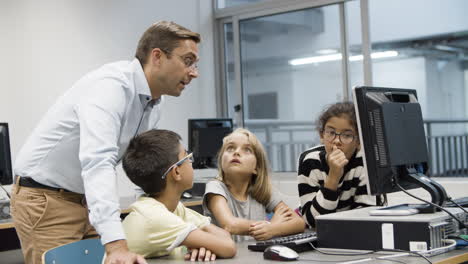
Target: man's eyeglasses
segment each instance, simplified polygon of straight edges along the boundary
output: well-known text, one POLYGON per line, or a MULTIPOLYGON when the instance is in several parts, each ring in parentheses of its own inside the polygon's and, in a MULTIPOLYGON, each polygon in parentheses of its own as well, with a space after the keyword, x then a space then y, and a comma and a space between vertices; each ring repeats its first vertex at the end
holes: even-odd
POLYGON ((184 57, 179 55, 175 55, 177 56, 182 60, 186 67, 192 71, 194 71, 198 70, 198 68, 197 59, 196 61, 193 57, 187 56, 184 57))
MULTIPOLYGON (((183 56, 176 54, 175 55, 180 59, 181 59, 185 66, 192 71, 196 71, 198 70, 198 66, 197 62, 198 62, 194 57, 190 56, 183 56)), ((171 53, 161 49, 162 51, 168 55, 172 54, 171 53)))
POLYGON ((324 134, 325 141, 326 140, 330 142, 334 141, 337 136, 338 136, 341 143, 345 144, 349 144, 354 141, 354 140, 356 136, 351 133, 347 132, 342 133, 338 133, 334 130, 330 129, 325 129, 324 134))
POLYGON ((190 153, 185 156, 185 157, 178 161, 167 169, 167 171, 163 174, 162 179, 165 179, 168 173, 175 167, 181 166, 187 159, 190 163, 193 163, 194 159, 193 158, 193 153, 190 153))

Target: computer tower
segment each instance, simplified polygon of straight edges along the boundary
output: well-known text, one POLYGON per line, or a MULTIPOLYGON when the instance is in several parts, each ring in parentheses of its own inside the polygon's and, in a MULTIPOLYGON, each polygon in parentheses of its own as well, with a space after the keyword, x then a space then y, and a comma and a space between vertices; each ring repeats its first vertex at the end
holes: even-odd
MULTIPOLYGON (((417 251, 434 249, 444 246, 442 239, 446 239, 450 235, 459 234, 460 230, 458 222, 446 213, 442 211, 430 214, 419 214, 404 216, 371 216, 369 212, 379 207, 367 207, 358 209, 318 216, 316 219, 316 223, 318 242, 319 247, 344 249, 367 250, 395 249, 417 251)), ((445 208, 461 220, 468 224, 468 215, 459 208, 445 208)))

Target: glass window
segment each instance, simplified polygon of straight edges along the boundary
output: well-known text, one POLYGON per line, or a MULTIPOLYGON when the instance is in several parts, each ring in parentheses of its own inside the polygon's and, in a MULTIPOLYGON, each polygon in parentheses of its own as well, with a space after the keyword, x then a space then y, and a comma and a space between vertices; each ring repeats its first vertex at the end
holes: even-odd
MULTIPOLYGON (((363 85, 364 81, 363 68, 362 45, 361 21, 360 10, 360 1, 350 1, 345 3, 346 13, 346 23, 348 31, 349 67, 349 80, 350 88, 355 86, 359 86, 363 85)), ((351 96, 349 97, 351 101, 351 96)))
POLYGON ((237 6, 247 4, 266 1, 272 1, 270 0, 217 0, 217 8, 220 9, 229 7, 233 6, 237 6))
POLYGON ((242 102, 245 127, 253 131, 263 142, 267 150, 274 171, 296 171, 296 165, 299 154, 306 149, 319 144, 318 134, 315 130, 314 123, 319 113, 326 105, 343 99, 343 92, 342 69, 340 47, 340 34, 339 11, 338 4, 329 6, 307 9, 240 21, 240 29, 242 102))
POLYGON ((224 27, 224 47, 225 69, 224 77, 225 83, 225 87, 227 95, 226 97, 228 108, 228 116, 234 118, 235 123, 239 117, 236 117, 235 107, 233 107, 237 104, 236 97, 237 97, 235 87, 235 76, 234 63, 235 59, 233 43, 233 28, 232 23, 225 23, 223 29, 224 27))
POLYGON ((466 148, 468 136, 467 122, 454 122, 455 119, 466 119, 468 115, 467 106, 468 98, 467 94, 468 86, 466 79, 468 56, 468 19, 466 19, 466 10, 468 10, 468 1, 460 0, 404 0, 382 1, 374 0, 369 3, 371 37, 372 41, 372 56, 373 80, 374 86, 395 87, 416 89, 426 124, 426 130, 431 161, 430 166, 432 175, 459 176, 468 172, 468 161, 466 148), (438 119, 439 122, 432 122, 431 119, 438 119), (378 58, 376 54, 386 55, 378 58))

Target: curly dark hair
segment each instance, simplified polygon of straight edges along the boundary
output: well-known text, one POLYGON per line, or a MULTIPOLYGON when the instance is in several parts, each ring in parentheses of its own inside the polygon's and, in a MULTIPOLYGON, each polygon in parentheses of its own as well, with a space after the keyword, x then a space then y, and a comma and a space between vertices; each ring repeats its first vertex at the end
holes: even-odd
POLYGON ((316 123, 316 127, 320 135, 324 132, 325 126, 329 119, 333 117, 344 117, 348 118, 357 133, 358 130, 354 105, 352 102, 347 101, 345 102, 340 102, 329 105, 322 111, 316 123))

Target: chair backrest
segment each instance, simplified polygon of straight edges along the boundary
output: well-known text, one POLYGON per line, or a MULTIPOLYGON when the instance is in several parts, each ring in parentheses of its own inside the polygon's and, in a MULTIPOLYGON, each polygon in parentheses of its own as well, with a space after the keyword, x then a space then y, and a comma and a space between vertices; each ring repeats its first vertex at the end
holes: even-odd
POLYGON ((97 264, 101 264, 104 256, 105 249, 101 243, 100 239, 87 239, 74 242, 50 249, 42 255, 43 264, 59 264, 63 263, 72 264, 78 263, 97 264))

